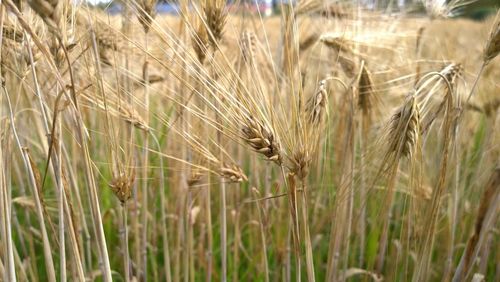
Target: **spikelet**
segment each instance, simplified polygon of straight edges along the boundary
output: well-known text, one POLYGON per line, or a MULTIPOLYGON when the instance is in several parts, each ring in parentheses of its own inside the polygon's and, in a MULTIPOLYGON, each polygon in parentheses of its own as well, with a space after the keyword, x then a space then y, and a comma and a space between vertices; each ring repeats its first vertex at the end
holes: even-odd
POLYGON ((447 80, 451 83, 453 83, 456 79, 458 77, 462 74, 463 68, 461 64, 451 63, 444 67, 440 72, 443 76, 445 76, 447 80))
POLYGON ((390 124, 389 133, 389 151, 398 154, 399 150, 401 150, 401 155, 411 158, 414 154, 416 150, 421 131, 420 110, 418 105, 414 96, 410 96, 403 106, 393 116, 390 124))
POLYGON ((495 116, 495 115, 497 111, 500 106, 500 99, 498 98, 484 104, 483 103, 482 110, 486 116, 491 117, 495 116))
POLYGON ((18 43, 21 43, 23 39, 23 34, 22 29, 18 28, 12 24, 4 23, 2 31, 3 37, 9 39, 18 43))
POLYGON ((239 43, 243 59, 246 61, 244 62, 250 63, 254 62, 257 46, 256 48, 257 43, 257 39, 254 33, 250 31, 243 31, 243 32, 239 41, 239 43))
POLYGON ((297 16, 311 13, 319 10, 323 4, 322 1, 316 0, 303 0, 305 1, 300 1, 295 9, 295 15, 297 16))
POLYGON ((187 183, 189 187, 192 187, 200 183, 201 181, 202 174, 197 170, 199 169, 193 169, 192 168, 190 177, 187 179, 187 183))
POLYGON ((212 36, 209 36, 209 41, 213 49, 215 49, 216 45, 222 39, 224 27, 226 22, 227 15, 227 11, 225 9, 225 0, 209 0, 204 8, 206 24, 212 36))
MULTIPOLYGON (((81 13, 76 13, 75 16, 77 25, 81 26, 85 29, 93 28, 97 45, 99 49, 99 53, 103 54, 110 50, 115 51, 122 51, 126 46, 123 41, 121 37, 117 35, 117 31, 114 30, 114 28, 106 23, 97 21, 95 25, 91 26, 89 25, 87 17, 81 13)), ((87 37, 87 39, 90 43, 90 37, 87 37)))
POLYGON ((489 39, 484 52, 484 61, 486 65, 488 63, 492 60, 500 53, 500 16, 497 16, 496 22, 493 27, 492 31, 491 31, 489 39))
POLYGON ((346 18, 349 16, 342 6, 336 3, 331 3, 320 11, 321 16, 329 18, 336 18, 341 19, 346 18))
POLYGON ((145 33, 148 33, 151 26, 152 21, 156 15, 156 8, 157 0, 141 0, 143 1, 138 1, 139 6, 138 13, 138 19, 140 23, 143 27, 145 33))
POLYGON ((310 34, 304 39, 299 43, 299 48, 300 52, 304 52, 305 51, 315 44, 318 40, 319 36, 316 32, 314 32, 310 34))
POLYGON ((200 23, 196 32, 192 35, 191 39, 193 48, 198 59, 201 64, 205 61, 206 56, 209 45, 209 39, 205 25, 202 23, 200 23))
MULTIPOLYGON (((15 37, 4 37, 2 41, 1 56, 2 74, 2 78, 5 79, 6 71, 8 70, 15 71, 18 76, 22 77, 25 75, 23 67, 31 65, 30 57, 26 47, 22 44, 16 40, 16 35, 10 34, 15 37)), ((38 48, 32 43, 31 50, 32 48, 33 62, 35 63, 42 57, 40 52, 38 48)))
POLYGON ((247 144, 251 146, 252 149, 259 153, 263 155, 269 160, 274 162, 279 165, 283 164, 279 144, 274 135, 272 131, 265 126, 254 118, 255 117, 250 116, 246 121, 242 129, 243 136, 242 137, 247 144))
POLYGON ((359 82, 359 88, 358 105, 361 110, 365 113, 369 113, 372 107, 374 95, 373 84, 371 73, 365 65, 364 65, 361 71, 359 82))
POLYGON ((311 97, 309 99, 306 104, 306 112, 308 116, 307 118, 311 125, 316 126, 320 125, 323 119, 324 114, 327 103, 327 94, 325 85, 325 81, 320 81, 318 91, 311 97))
POLYGON ((125 173, 121 172, 114 176, 110 184, 109 185, 111 189, 115 195, 120 201, 123 204, 127 202, 131 197, 132 193, 133 184, 135 180, 135 173, 130 174, 132 175, 128 175, 125 173))
POLYGON ((101 62, 102 62, 108 65, 112 65, 111 61, 109 58, 109 52, 114 51, 118 51, 123 50, 122 46, 125 46, 117 35, 113 28, 107 25, 103 24, 104 25, 96 25, 95 33, 95 37, 97 44, 98 51, 101 62))
POLYGON ((118 109, 119 114, 120 118, 129 123, 135 127, 141 130, 148 132, 150 128, 144 120, 135 109, 127 107, 121 106, 118 109))
POLYGON ((63 6, 66 1, 62 0, 32 0, 27 2, 33 10, 40 16, 49 28, 50 31, 55 34, 61 37, 61 29, 60 31, 61 22, 63 19, 62 12, 63 6))
POLYGON ((234 183, 246 181, 248 180, 247 176, 244 173, 242 169, 238 166, 234 164, 231 164, 223 163, 219 171, 220 175, 225 179, 229 181, 234 183))
POLYGON ((351 50, 350 45, 354 44, 345 38, 327 35, 323 35, 320 37, 320 41, 328 47, 329 47, 338 52, 344 52, 349 54, 352 53, 351 50))
POLYGON ((292 166, 291 170, 300 180, 304 180, 307 176, 309 172, 311 161, 312 160, 308 151, 302 148, 295 153, 291 159, 292 166))

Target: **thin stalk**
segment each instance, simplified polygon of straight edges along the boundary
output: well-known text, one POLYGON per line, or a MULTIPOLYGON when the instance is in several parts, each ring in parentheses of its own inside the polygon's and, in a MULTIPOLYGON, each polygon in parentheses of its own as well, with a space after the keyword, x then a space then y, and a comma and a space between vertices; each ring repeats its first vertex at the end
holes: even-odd
MULTIPOLYGON (((211 200, 210 185, 208 185, 205 195, 206 220, 207 228, 207 249, 206 253, 207 267, 206 282, 210 282, 212 279, 212 272, 213 250, 213 241, 211 207, 211 200)), ((209 182, 210 184, 211 176, 210 173, 207 177, 208 184, 209 182)))
POLYGON ((447 111, 443 127, 444 129, 444 143, 438 182, 434 191, 433 192, 431 205, 429 211, 426 215, 428 222, 426 222, 426 227, 427 231, 425 237, 420 253, 419 262, 414 273, 413 281, 425 281, 429 279, 429 272, 432 254, 432 251, 435 238, 435 230, 441 201, 441 197, 446 187, 446 179, 449 156, 449 149, 451 140, 452 128, 452 119, 451 114, 453 101, 451 97, 452 93, 450 88, 448 93, 447 100, 447 111))
MULTIPOLYGON (((94 229, 98 244, 100 264, 102 262, 103 277, 104 281, 108 282, 112 281, 110 264, 105 235, 102 220, 97 189, 93 172, 88 144, 88 137, 85 130, 85 126, 83 122, 80 109, 76 99, 75 100, 77 127, 78 132, 80 135, 80 139, 83 160, 84 160, 85 175, 87 180, 88 190, 88 195, 90 200, 91 210, 91 216, 94 222, 94 229)), ((98 60, 99 56, 97 52, 97 44, 94 29, 90 30, 94 54, 94 60, 95 58, 98 73, 102 73, 100 69, 100 65, 98 60)), ((72 73, 70 65, 69 67, 70 74, 72 73)), ((73 92, 74 90, 74 83, 73 85, 73 92)), ((75 95, 72 96, 76 98, 75 95)))
MULTIPOLYGON (((89 250, 91 250, 90 243, 90 236, 88 227, 86 222, 84 219, 85 214, 83 209, 80 191, 72 166, 77 166, 72 164, 67 150, 63 145, 63 152, 66 164, 66 166, 68 169, 71 185, 68 185, 73 188, 73 191, 76 198, 77 213, 81 217, 79 221, 75 221, 81 223, 81 227, 79 226, 74 227, 72 219, 68 221, 69 225, 69 228, 73 244, 72 243, 73 252, 77 258, 77 272, 79 275, 79 279, 85 280, 84 274, 84 270, 88 270, 85 263, 88 262, 91 266, 91 255, 89 250), (85 240, 88 247, 84 246, 82 241, 78 239, 79 232, 85 240), (86 258, 82 258, 82 251, 87 250, 86 254, 86 258), (80 243, 82 245, 76 245, 80 243)), ((65 201, 67 213, 68 218, 71 218, 71 213, 69 209, 68 201, 65 201)), ((65 191, 69 195, 71 191, 65 191)))
POLYGON ((301 282, 301 261, 300 256, 299 229, 297 209, 297 193, 296 189, 294 175, 289 173, 289 180, 288 182, 285 174, 285 170, 284 165, 280 166, 283 179, 286 189, 288 192, 288 197, 290 216, 292 231, 292 237, 294 248, 295 255, 296 273, 296 281, 301 282))
POLYGON ((129 264, 130 266, 128 239, 128 229, 127 210, 126 203, 122 203, 120 208, 122 216, 121 215, 122 220, 121 225, 120 235, 122 243, 123 254, 124 270, 124 278, 125 282, 129 282, 130 281, 130 277, 129 264))
MULTIPOLYGON (((143 278, 146 282, 148 279, 147 257, 148 227, 148 180, 149 146, 149 133, 145 132, 144 135, 143 144, 144 148, 142 154, 142 202, 142 210, 141 248, 141 260, 143 278)), ((148 55, 148 34, 146 31, 145 36, 145 57, 143 67, 144 92, 145 104, 145 119, 147 124, 149 124, 150 96, 149 93, 149 78, 148 55)))
POLYGON ((376 259, 375 270, 379 273, 381 273, 384 265, 386 250, 387 252, 387 245, 389 233, 389 227, 392 211, 392 207, 394 195, 394 191, 397 180, 399 165, 399 157, 393 165, 390 172, 390 176, 387 187, 387 199, 383 207, 383 211, 380 215, 383 217, 383 221, 382 232, 380 236, 378 247, 378 253, 376 259))
POLYGON ((453 145, 453 152, 454 156, 455 168, 453 183, 453 189, 451 194, 450 205, 451 212, 450 227, 450 236, 447 256, 445 262, 444 274, 443 277, 445 281, 449 281, 451 277, 452 272, 454 249, 456 237, 456 228, 458 224, 458 213, 459 197, 460 175, 461 167, 459 142, 457 142, 457 137, 460 136, 460 129, 459 125, 458 120, 454 120, 453 145))
POLYGON ((257 207, 258 211, 258 216, 260 231, 262 246, 263 253, 264 273, 265 274, 264 279, 265 282, 269 282, 269 267, 267 255, 267 246, 266 233, 265 226, 263 220, 263 213, 265 210, 258 199, 256 198, 257 207))
POLYGON ((307 194, 306 186, 303 179, 302 182, 302 198, 301 196, 302 204, 302 220, 305 243, 307 273, 308 281, 310 282, 314 282, 315 280, 314 263, 313 258, 312 245, 311 241, 310 234, 308 219, 308 215, 307 194))
MULTIPOLYGON (((66 260, 65 237, 64 210, 65 203, 64 198, 65 200, 64 193, 65 195, 62 179, 62 167, 58 161, 59 165, 57 167, 58 171, 57 174, 58 201, 59 230, 60 257, 60 281, 67 281, 66 266, 66 260)), ((57 149, 57 156, 54 157, 53 160, 58 159, 59 161, 61 155, 62 149, 62 131, 61 118, 58 121, 58 128, 57 149)))
MULTIPOLYGON (((3 148, 0 141, 0 161, 3 163, 0 166, 0 209, 2 213, 1 218, 1 223, 2 223, 0 235, 4 235, 2 239, 4 246, 6 259, 4 259, 7 263, 7 270, 4 277, 5 280, 16 281, 16 275, 13 251, 14 249, 12 239, 12 232, 11 215, 12 206, 11 191, 9 191, 6 179, 4 168, 5 162, 4 163, 3 148)), ((0 12, 0 52, 2 47, 3 37, 4 11, 5 9, 2 5, 0 12)), ((13 129, 15 125, 12 115, 12 111, 10 101, 5 87, 2 87, 5 92, 11 114, 11 121, 13 129)))
MULTIPOLYGON (((221 251, 222 275, 221 279, 223 282, 227 281, 227 226, 226 209, 227 211, 226 202, 226 185, 223 179, 221 177, 219 186, 221 201, 221 208, 220 212, 221 216, 221 251)), ((220 155, 221 159, 224 156, 221 149, 220 155)))
POLYGON ((483 62, 477 74, 472 87, 466 100, 465 105, 469 105, 469 102, 474 93, 483 72, 486 66, 486 64, 487 63, 483 62))
POLYGON ((3 235, 2 242, 3 247, 5 251, 5 258, 1 258, 6 262, 7 268, 2 278, 6 281, 16 281, 16 275, 13 251, 12 233, 11 226, 11 211, 12 205, 11 207, 12 200, 9 193, 6 181, 6 177, 4 171, 3 149, 0 145, 0 160, 2 161, 2 165, 0 165, 0 211, 3 213, 0 215, 1 225, 0 235, 3 235))
MULTIPOLYGON (((172 282, 170 263, 170 255, 169 244, 167 228, 167 217, 166 213, 167 207, 167 202, 165 198, 165 191, 166 187, 165 182, 164 167, 163 158, 160 158, 160 187, 159 191, 160 195, 160 204, 161 224, 160 224, 163 248, 163 255, 165 275, 165 280, 168 282, 172 282)), ((161 147, 159 142, 155 135, 152 134, 152 137, 155 142, 157 146, 160 152, 161 147)))
POLYGON ((465 281, 471 272, 471 267, 477 256, 480 250, 488 232, 498 215, 498 206, 500 202, 500 168, 497 167, 493 172, 487 185, 484 191, 481 199, 477 216, 473 235, 469 239, 466 246, 452 280, 452 282, 465 281))
MULTIPOLYGON (((47 274, 47 280, 51 282, 55 282, 56 278, 53 261, 50 244, 50 243, 45 225, 42 206, 39 196, 37 186, 39 184, 36 179, 35 174, 31 166, 30 159, 28 153, 28 149, 22 146, 21 142, 17 133, 15 126, 15 120, 13 115, 12 108, 9 96, 5 87, 2 87, 6 98, 9 109, 9 116, 11 124, 12 131, 23 159, 28 175, 28 177, 31 183, 32 192, 35 203, 36 212, 38 217, 39 224, 42 237, 44 257, 44 261, 47 274)), ((8 260, 13 263, 13 256, 8 256, 12 259, 8 260)), ((11 248, 7 248, 8 251, 12 250, 11 248)), ((10 274, 11 277, 14 274, 10 274)), ((9 213, 5 213, 6 215, 9 213)))
MULTIPOLYGON (((238 205, 235 205, 234 210, 234 231, 233 254, 233 277, 232 281, 237 282, 239 281, 239 253, 241 241, 240 220, 240 210, 238 205)), ((234 190, 234 203, 238 203, 240 201, 239 192, 243 190, 242 183, 232 186, 237 186, 234 190)))

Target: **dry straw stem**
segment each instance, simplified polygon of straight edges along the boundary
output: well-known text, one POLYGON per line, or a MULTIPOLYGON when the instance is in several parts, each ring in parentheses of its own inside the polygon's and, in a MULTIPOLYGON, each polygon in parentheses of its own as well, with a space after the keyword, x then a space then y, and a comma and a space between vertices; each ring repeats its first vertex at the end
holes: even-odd
POLYGON ((0 268, 0 276, 7 280, 16 281, 16 272, 15 268, 12 229, 12 196, 11 187, 8 187, 7 180, 8 175, 5 175, 8 168, 4 167, 7 162, 5 162, 4 153, 10 154, 7 147, 4 152, 4 146, 6 146, 7 140, 1 140, 5 138, 0 138, 0 213, 0 237, 1 245, 3 249, 2 256, 0 263, 5 262, 6 266, 6 271, 0 268))

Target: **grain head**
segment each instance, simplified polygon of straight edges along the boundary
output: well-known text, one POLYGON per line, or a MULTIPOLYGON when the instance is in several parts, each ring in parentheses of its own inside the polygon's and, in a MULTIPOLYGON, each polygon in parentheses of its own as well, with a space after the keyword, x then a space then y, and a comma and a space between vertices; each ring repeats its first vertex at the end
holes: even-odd
POLYGON ((195 33, 192 35, 191 39, 192 45, 199 62, 202 64, 204 63, 209 45, 209 39, 206 27, 203 23, 200 23, 195 33))
POLYGON ((252 149, 266 157, 267 159, 276 163, 281 166, 282 160, 279 143, 274 134, 272 130, 269 129, 255 118, 251 116, 247 118, 242 128, 243 139, 252 149))
POLYGON ((485 63, 488 63, 496 57, 500 52, 500 16, 497 16, 497 18, 489 37, 484 53, 484 59, 485 63))
POLYGON ((209 41, 212 47, 215 48, 217 44, 222 39, 225 23, 226 25, 227 13, 225 6, 225 1, 221 0, 208 0, 204 9, 206 24, 211 34, 209 37, 209 41))
POLYGON ((292 155, 291 161, 292 165, 291 170, 299 179, 303 181, 307 176, 309 174, 311 161, 312 161, 311 157, 307 149, 302 148, 292 155))
POLYGON ((156 8, 157 0, 142 0, 138 2, 139 6, 138 13, 138 19, 143 28, 144 32, 147 33, 149 32, 151 25, 152 22, 156 15, 156 8))
POLYGON ((393 116, 391 120, 389 132, 389 151, 396 154, 396 156, 405 156, 411 158, 414 154, 416 150, 420 136, 421 129, 420 114, 420 110, 415 97, 411 95, 406 101, 404 105, 393 116))
POLYGON ((236 183, 246 181, 248 180, 247 176, 244 173, 242 169, 238 166, 234 164, 223 163, 219 171, 220 175, 225 179, 230 182, 236 183))
POLYGON ((135 173, 133 172, 130 174, 125 173, 121 172, 114 176, 110 184, 109 185, 112 191, 122 204, 126 203, 131 197, 132 196, 133 184, 135 180, 135 173))
POLYGON ((364 64, 361 72, 358 86, 359 90, 358 103, 358 107, 362 110, 364 114, 368 114, 371 110, 373 105, 374 95, 373 82, 371 73, 364 64))
POLYGON ((241 36, 240 38, 240 42, 239 42, 243 59, 246 61, 244 62, 250 63, 255 62, 255 57, 257 46, 257 39, 254 33, 250 31, 244 31, 241 36))
POLYGON ((306 103, 306 112, 308 116, 307 118, 309 123, 313 126, 317 126, 320 125, 323 119, 326 108, 327 102, 327 94, 326 90, 325 81, 321 81, 319 85, 318 91, 311 97, 309 99, 306 103))

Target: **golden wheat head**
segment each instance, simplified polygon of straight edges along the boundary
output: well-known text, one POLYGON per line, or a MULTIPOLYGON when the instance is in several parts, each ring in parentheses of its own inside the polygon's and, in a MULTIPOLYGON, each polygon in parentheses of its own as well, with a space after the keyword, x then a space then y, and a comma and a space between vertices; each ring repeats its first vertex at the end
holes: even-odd
POLYGON ((280 151, 280 147, 272 131, 265 126, 256 119, 254 117, 246 118, 246 121, 242 129, 243 137, 244 141, 254 150, 259 153, 263 155, 269 160, 274 162, 281 166, 282 162, 282 159, 280 151))

